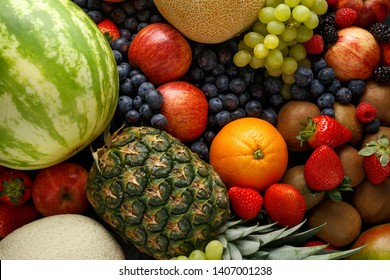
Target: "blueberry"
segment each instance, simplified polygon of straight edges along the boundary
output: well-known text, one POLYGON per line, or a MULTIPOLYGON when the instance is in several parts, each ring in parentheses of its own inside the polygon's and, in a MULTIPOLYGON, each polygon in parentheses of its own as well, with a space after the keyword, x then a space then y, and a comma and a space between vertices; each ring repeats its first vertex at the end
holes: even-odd
POLYGON ((131 69, 130 74, 129 72, 129 76, 130 78, 136 74, 141 74, 141 71, 138 69, 131 69))
POLYGON ((326 68, 321 69, 318 73, 317 77, 322 83, 327 84, 331 82, 335 78, 335 74, 333 69, 329 67, 324 67, 326 68))
POLYGON ((251 98, 251 96, 246 92, 243 93, 238 95, 239 103, 240 106, 244 106, 251 98))
POLYGON ((218 89, 220 93, 222 93, 226 92, 229 88, 229 78, 225 75, 220 75, 218 76, 217 77, 216 82, 215 84, 218 89))
POLYGON ((110 17, 115 24, 119 25, 123 23, 126 18, 126 14, 124 10, 119 8, 114 8, 110 14, 110 17))
POLYGON ((118 66, 122 61, 123 57, 121 53, 117 50, 113 50, 114 57, 117 64, 118 66))
POLYGON ((322 115, 326 115, 330 117, 335 118, 335 111, 331 108, 325 108, 321 110, 320 114, 322 115))
POLYGON ((140 11, 142 11, 148 9, 150 6, 150 1, 148 0, 133 0, 134 4, 134 9, 139 12, 140 11))
POLYGON ((205 73, 203 81, 205 83, 210 83, 215 85, 216 77, 209 73, 205 73))
POLYGON ((137 33, 142 30, 142 29, 148 25, 148 23, 144 22, 142 22, 138 24, 137 29, 137 33))
POLYGON ((229 78, 233 78, 237 76, 238 76, 239 72, 239 70, 235 65, 231 65, 227 67, 226 68, 226 74, 229 78))
POLYGON ((210 114, 208 116, 207 126, 209 127, 213 127, 217 126, 217 122, 215 116, 216 115, 210 114))
POLYGON ((209 109, 211 113, 216 113, 220 112, 223 108, 223 103, 221 99, 217 97, 213 97, 215 98, 212 98, 208 101, 209 109))
POLYGON ((209 71, 215 68, 217 64, 217 58, 216 54, 212 51, 208 49, 204 49, 198 54, 197 58, 197 62, 200 68, 206 71, 209 71))
POLYGON ((279 94, 274 94, 269 97, 269 104, 275 108, 279 108, 284 104, 284 100, 282 96, 279 94))
POLYGON ((238 107, 239 103, 238 97, 234 94, 232 93, 228 93, 224 95, 222 101, 224 109, 231 111, 236 109, 238 107))
POLYGON ((138 111, 135 110, 131 110, 126 113, 126 121, 130 124, 136 124, 138 123, 140 119, 140 115, 138 111))
POLYGON ((223 64, 230 64, 232 62, 233 56, 233 52, 231 48, 227 47, 223 47, 219 49, 217 57, 218 57, 218 61, 223 64))
POLYGON ((312 61, 312 69, 314 74, 317 75, 320 70, 328 66, 327 65, 327 64, 324 58, 319 58, 319 59, 312 61))
POLYGON ((335 100, 335 98, 332 94, 328 93, 324 93, 318 98, 317 102, 317 106, 321 109, 328 108, 332 108, 334 104, 335 100))
POLYGON ((256 100, 260 102, 263 102, 266 98, 266 92, 264 87, 260 84, 257 83, 253 85, 249 88, 249 94, 251 95, 252 99, 256 100))
POLYGON ((132 96, 133 92, 133 85, 130 78, 125 78, 120 84, 120 90, 119 92, 121 95, 125 95, 132 96))
POLYGON ((310 67, 303 66, 299 66, 301 67, 298 67, 294 74, 296 84, 303 87, 309 85, 312 80, 313 80, 313 73, 310 67))
POLYGON ((218 90, 216 86, 214 84, 210 83, 206 83, 202 85, 201 89, 205 95, 207 99, 210 99, 214 97, 218 96, 218 90))
POLYGON ((221 128, 227 124, 232 120, 231 117, 231 113, 229 111, 223 110, 219 112, 215 115, 215 120, 218 126, 221 128))
POLYGON ((236 77, 230 80, 229 86, 229 90, 233 92, 234 93, 238 94, 244 92, 246 88, 246 83, 242 78, 236 77))
POLYGON ((246 84, 247 86, 253 84, 254 80, 254 77, 255 73, 253 68, 249 67, 245 67, 240 69, 240 74, 239 74, 242 78, 246 84))
POLYGON ((260 117, 263 112, 263 108, 260 102, 255 100, 251 100, 245 105, 245 109, 247 116, 252 117, 260 117))
POLYGON ((146 101, 149 105, 152 110, 155 110, 160 109, 161 106, 163 102, 163 97, 160 91, 159 91, 155 89, 151 89, 146 93, 145 98, 146 101))
POLYGON ((130 42, 128 39, 121 37, 117 39, 116 39, 111 42, 111 48, 114 50, 118 50, 122 55, 123 56, 127 56, 128 50, 130 43, 130 42))
POLYGON ((134 16, 130 16, 126 18, 124 22, 124 28, 130 31, 131 32, 135 32, 137 29, 139 23, 137 19, 138 18, 132 17, 134 16))
POLYGON ((100 11, 92 10, 93 11, 88 11, 87 13, 88 15, 96 24, 102 21, 103 20, 103 16, 101 12, 100 11))
POLYGON ((150 120, 153 115, 153 112, 149 105, 150 104, 145 103, 144 104, 143 103, 139 109, 139 112, 141 119, 146 121, 150 120))
POLYGON ((191 151, 199 155, 199 157, 205 160, 206 159, 208 159, 209 154, 209 150, 207 145, 204 143, 199 141, 195 141, 197 142, 192 143, 190 147, 191 151))
POLYGON ((139 12, 138 11, 137 18, 138 18, 140 22, 149 22, 150 20, 151 14, 150 10, 144 10, 139 12))
POLYGON ((212 75, 217 76, 224 74, 225 74, 225 66, 223 64, 219 63, 216 66, 211 72, 212 75))
POLYGON ((231 116, 232 120, 234 120, 242 118, 246 116, 246 113, 244 109, 240 107, 236 109, 232 112, 231 111, 231 116))
POLYGON ((363 128, 365 132, 369 134, 373 134, 378 132, 380 128, 380 122, 378 118, 375 118, 374 120, 369 123, 363 124, 363 128))
POLYGON ((130 64, 126 62, 121 62, 117 67, 119 78, 120 81, 122 81, 128 77, 131 69, 130 64))
POLYGON ((336 93, 336 100, 341 103, 344 104, 344 103, 348 103, 350 102, 352 98, 352 94, 350 90, 349 89, 345 87, 341 87, 336 93))
POLYGON ((335 78, 335 79, 332 80, 329 84, 326 89, 326 91, 334 95, 335 95, 337 91, 341 88, 341 84, 340 80, 339 80, 335 78))
POLYGON ((270 123, 275 126, 277 125, 277 118, 278 120, 277 114, 274 109, 270 108, 268 108, 264 110, 261 116, 261 119, 268 121, 270 123))
POLYGON ((348 82, 347 87, 351 92, 353 96, 359 96, 363 93, 365 89, 365 85, 366 85, 364 80, 359 79, 355 79, 348 82))
POLYGON ((197 82, 203 81, 202 80, 204 76, 204 70, 199 67, 195 66, 191 66, 190 70, 189 71, 189 75, 192 81, 197 82))
POLYGON ((127 29, 121 28, 120 30, 119 28, 120 36, 121 37, 125 38, 130 41, 132 37, 132 36, 131 32, 127 29))
POLYGON ((137 97, 136 95, 133 99, 133 108, 139 110, 140 108, 143 104, 144 103, 142 99, 138 94, 137 97))
POLYGON ((205 132, 204 131, 203 137, 205 142, 210 145, 216 135, 214 131, 210 130, 209 130, 205 132))
POLYGON ((100 10, 101 4, 102 1, 100 0, 87 0, 87 9, 90 10, 100 10))
POLYGON ((119 95, 118 102, 118 106, 117 110, 120 115, 126 115, 126 113, 132 109, 132 105, 133 101, 131 97, 124 95, 120 96, 119 95))
POLYGON ((319 97, 324 91, 324 85, 317 79, 313 79, 311 83, 310 84, 310 91, 313 97, 319 97))
POLYGON ((306 100, 309 96, 309 94, 308 89, 307 91, 305 87, 302 87, 294 83, 291 87, 290 90, 292 99, 297 100, 301 100, 299 101, 306 100))
POLYGON ((158 23, 163 22, 164 18, 159 14, 155 14, 151 15, 150 19, 150 23, 158 23))
POLYGON ((127 14, 131 15, 136 13, 136 10, 134 6, 134 1, 125 1, 123 5, 122 4, 122 8, 127 14))
POLYGON ((138 74, 134 74, 136 75, 131 76, 131 81, 133 82, 134 86, 138 88, 141 84, 147 81, 147 79, 145 75, 140 73, 138 74))
POLYGON ((167 120, 165 116, 163 114, 159 113, 157 114, 155 114, 152 116, 150 121, 152 126, 159 129, 163 129, 165 128, 167 124, 167 120))
POLYGON ((73 2, 79 6, 79 7, 84 8, 87 6, 87 0, 73 0, 73 2))
POLYGON ((155 88, 155 87, 152 83, 145 81, 138 87, 138 95, 143 99, 141 100, 146 100, 146 95, 150 90, 154 90, 155 88))
POLYGON ((278 78, 270 76, 269 76, 265 78, 264 83, 264 87, 267 92, 271 94, 275 94, 280 93, 282 86, 282 81, 278 78))

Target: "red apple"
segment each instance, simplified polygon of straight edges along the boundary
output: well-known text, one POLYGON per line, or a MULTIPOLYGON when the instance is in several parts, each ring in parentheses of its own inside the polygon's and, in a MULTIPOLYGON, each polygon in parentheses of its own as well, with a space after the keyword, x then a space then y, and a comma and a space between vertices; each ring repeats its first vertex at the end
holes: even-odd
POLYGON ((132 66, 140 69, 147 77, 149 81, 155 84, 160 84, 180 79, 185 74, 189 68, 192 60, 192 53, 190 45, 181 33, 169 24, 161 23, 153 23, 143 28, 135 37, 131 43, 128 52, 128 57, 129 61, 132 66))
POLYGON ((381 53, 381 64, 384 66, 390 66, 390 42, 382 42, 384 43, 380 43, 381 53))
POLYGON ((187 82, 181 81, 172 81, 174 82, 169 82, 162 85, 157 88, 161 93, 163 97, 163 102, 160 110, 167 120, 167 125, 165 130, 173 136, 184 142, 195 140, 206 129, 208 118, 208 102, 203 92, 195 86, 187 82))
POLYGON ((47 216, 59 214, 81 214, 87 209, 89 204, 86 195, 85 187, 87 182, 88 174, 87 169, 76 163, 64 162, 38 171, 33 182, 32 191, 32 197, 35 206, 43 216, 47 216))
POLYGON ((338 40, 326 52, 324 58, 329 66, 334 69, 337 78, 341 81, 348 81, 354 79, 369 79, 373 74, 374 68, 380 64, 380 46, 371 33, 364 29, 359 27, 352 26, 350 27, 338 30, 338 40))
POLYGON ((354 23, 354 25, 365 28, 366 29, 376 22, 381 22, 385 20, 390 11, 390 0, 338 0, 337 4, 336 9, 345 8, 352 8, 358 12, 358 16, 354 23))

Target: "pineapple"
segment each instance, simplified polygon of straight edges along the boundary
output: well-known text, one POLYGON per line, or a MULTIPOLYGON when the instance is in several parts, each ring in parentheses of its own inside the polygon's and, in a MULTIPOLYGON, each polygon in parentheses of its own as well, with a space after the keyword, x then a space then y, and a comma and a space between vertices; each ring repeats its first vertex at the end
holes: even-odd
POLYGON ((344 258, 360 249, 337 252, 324 251, 324 246, 306 247, 295 247, 318 232, 320 227, 304 231, 302 227, 304 223, 292 228, 282 228, 268 221, 263 226, 239 220, 232 220, 226 187, 211 166, 202 160, 186 146, 166 132, 150 127, 128 127, 110 137, 106 137, 106 145, 94 152, 95 162, 90 171, 86 190, 88 199, 96 213, 124 240, 133 244, 141 251, 157 259, 168 259, 182 255, 187 255, 194 249, 203 249, 210 240, 219 239, 224 246, 223 259, 331 259, 344 258))

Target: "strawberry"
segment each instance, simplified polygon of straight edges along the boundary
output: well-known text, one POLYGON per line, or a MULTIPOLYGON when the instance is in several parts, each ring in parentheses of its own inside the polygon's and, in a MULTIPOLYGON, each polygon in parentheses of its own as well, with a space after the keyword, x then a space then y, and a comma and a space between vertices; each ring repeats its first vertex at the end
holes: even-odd
POLYGON ((277 222, 281 226, 293 227, 293 226, 297 225, 303 221, 306 210, 306 204, 303 195, 299 192, 297 188, 289 184, 277 183, 273 184, 267 188, 264 194, 264 208, 267 214, 273 222, 277 222))
POLYGON ((301 141, 301 145, 307 141, 310 146, 314 149, 322 145, 327 145, 332 148, 339 146, 349 141, 352 137, 352 132, 339 122, 335 119, 326 115, 321 115, 313 118, 307 117, 307 123, 301 123, 304 127, 296 138, 301 141))
POLYGON ((37 209, 33 206, 27 203, 19 206, 12 206, 5 203, 0 202, 0 237, 3 238, 16 229, 22 226, 35 220, 39 217, 39 213, 37 209))
POLYGON ((344 172, 341 160, 336 153, 330 146, 326 145, 321 145, 313 151, 306 162, 304 166, 304 178, 306 182, 309 189, 316 191, 326 191, 334 189, 342 183, 344 179, 344 172))
POLYGON ((98 28, 99 28, 106 38, 110 43, 114 40, 119 38, 120 37, 120 33, 117 27, 113 21, 107 18, 97 24, 98 28))
POLYGON ((376 112, 377 114, 376 108, 374 105, 368 102, 361 102, 357 105, 355 113, 358 120, 362 123, 369 123, 373 121, 376 117, 376 112))
POLYGON ((237 215, 243 219, 249 220, 255 218, 259 213, 262 207, 263 199, 259 192, 252 189, 240 187, 232 186, 228 192, 229 199, 234 211, 237 215))
POLYGON ((379 139, 366 143, 365 147, 359 151, 359 155, 363 156, 363 166, 366 176, 367 180, 374 184, 379 184, 383 182, 386 178, 390 176, 390 162, 389 158, 390 154, 389 140, 388 140, 387 136, 383 135, 379 139))
POLYGON ((0 174, 0 200, 8 204, 16 206, 25 203, 31 197, 31 193, 32 181, 28 174, 22 171, 9 169, 9 170, 4 172, 0 174))
POLYGON ((324 48, 324 42, 323 37, 319 34, 314 34, 311 38, 311 39, 303 43, 303 45, 308 53, 313 54, 320 54, 323 52, 324 48))
POLYGON ((340 28, 345 28, 351 26, 355 21, 358 15, 357 11, 351 8, 341 8, 337 10, 335 16, 335 21, 336 25, 340 28))

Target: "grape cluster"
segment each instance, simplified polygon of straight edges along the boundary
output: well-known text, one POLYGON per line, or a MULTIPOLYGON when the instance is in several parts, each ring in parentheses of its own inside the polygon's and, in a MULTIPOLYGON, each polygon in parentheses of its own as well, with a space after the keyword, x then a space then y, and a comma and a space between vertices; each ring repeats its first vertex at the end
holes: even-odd
POLYGON ((238 46, 238 50, 234 57, 234 62, 237 66, 242 67, 248 65, 255 69, 264 67, 269 75, 276 77, 281 76, 284 83, 291 84, 294 82, 294 74, 301 62, 305 60, 307 54, 305 49, 303 43, 311 39, 313 35, 313 31, 319 24, 319 15, 325 14, 328 7, 326 0, 268 0, 265 6, 259 11, 258 20, 253 26, 251 30, 244 35, 238 46))
POLYGON ((211 240, 206 246, 204 251, 197 249, 193 250, 189 255, 188 257, 184 255, 172 258, 171 260, 221 260, 222 258, 223 248, 224 250, 222 243, 218 240, 211 240))

